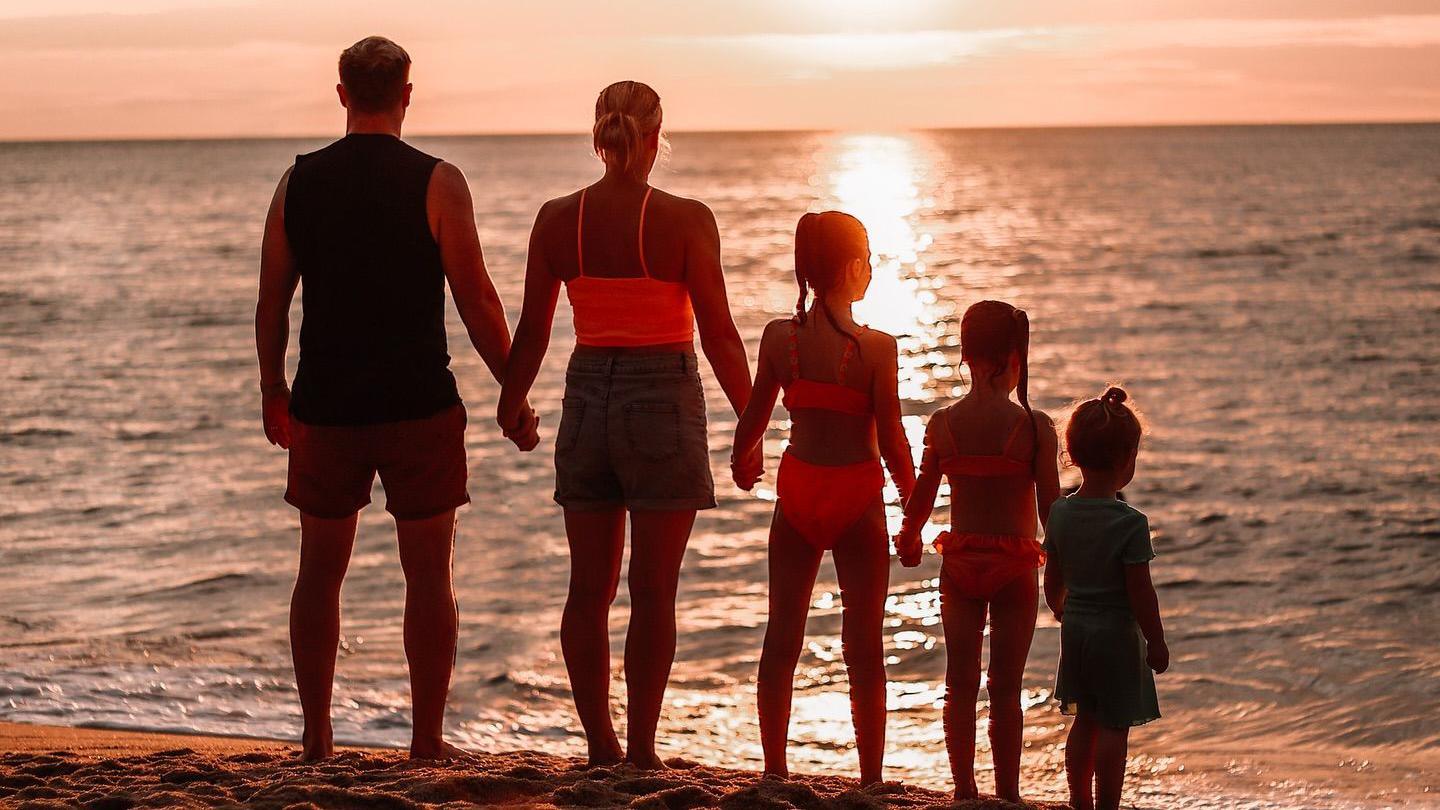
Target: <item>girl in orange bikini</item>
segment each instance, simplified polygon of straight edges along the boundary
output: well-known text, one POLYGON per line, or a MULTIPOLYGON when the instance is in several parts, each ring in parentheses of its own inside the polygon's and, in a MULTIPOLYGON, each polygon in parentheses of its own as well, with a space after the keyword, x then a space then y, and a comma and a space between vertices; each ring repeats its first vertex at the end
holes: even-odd
POLYGON ((769 538, 769 618, 758 676, 758 705, 766 774, 789 775, 785 755, 795 671, 801 649, 813 586, 824 550, 832 550, 843 603, 842 645, 848 676, 862 783, 881 781, 886 719, 886 687, 881 622, 888 585, 888 539, 883 503, 884 461, 904 501, 914 486, 913 460, 901 423, 897 383, 897 346, 893 336, 855 324, 850 305, 863 297, 871 278, 868 238, 862 223, 847 214, 829 212, 802 216, 796 231, 796 275, 800 293, 795 317, 771 322, 764 331, 753 395, 737 426, 732 467, 736 483, 748 491, 762 474, 757 455, 780 390, 792 421, 789 445, 782 458, 777 481, 778 501, 769 538), (807 296, 813 288, 816 301, 807 311, 807 296))
POLYGON ((964 398, 936 412, 928 423, 919 478, 896 546, 906 567, 919 565, 922 548, 920 531, 931 516, 942 475, 950 481, 951 528, 935 541, 943 559, 940 581, 947 656, 945 730, 957 800, 978 796, 973 770, 975 746, 974 706, 980 683, 981 654, 987 611, 990 615, 990 664, 985 681, 990 703, 989 729, 997 793, 1001 799, 1019 802, 1018 776, 1023 722, 1019 691, 1037 614, 1038 570, 1046 557, 1036 537, 1059 493, 1056 434, 1050 417, 1029 407, 1027 390, 1029 326, 1027 313, 1001 301, 981 301, 968 309, 961 322, 961 357, 974 379, 964 398))

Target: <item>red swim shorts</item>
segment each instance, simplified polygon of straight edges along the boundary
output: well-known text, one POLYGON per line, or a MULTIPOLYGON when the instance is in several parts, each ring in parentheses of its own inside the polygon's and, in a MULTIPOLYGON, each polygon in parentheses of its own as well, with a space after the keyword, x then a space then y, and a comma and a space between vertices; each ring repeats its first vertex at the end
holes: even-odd
POLYGON ((350 516, 369 503, 374 477, 378 471, 386 496, 386 509, 398 520, 417 520, 432 517, 469 502, 464 441, 466 414, 463 405, 458 404, 427 418, 354 426, 308 425, 292 418, 288 479, 285 500, 307 515, 332 519, 350 516))

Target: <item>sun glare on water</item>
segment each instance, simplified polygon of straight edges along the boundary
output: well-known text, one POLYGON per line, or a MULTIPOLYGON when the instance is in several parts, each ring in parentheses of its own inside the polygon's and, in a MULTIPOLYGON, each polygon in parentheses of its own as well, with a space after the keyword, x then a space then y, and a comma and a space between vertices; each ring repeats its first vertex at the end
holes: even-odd
POLYGON ((873 279, 864 299, 855 305, 854 312, 860 322, 898 337, 901 347, 901 397, 909 399, 929 399, 926 386, 930 376, 921 369, 941 337, 939 323, 942 316, 934 293, 929 287, 924 255, 934 240, 915 223, 925 202, 919 186, 930 164, 923 145, 914 136, 857 134, 842 136, 830 160, 819 205, 849 213, 860 219, 868 231, 872 255, 873 279))

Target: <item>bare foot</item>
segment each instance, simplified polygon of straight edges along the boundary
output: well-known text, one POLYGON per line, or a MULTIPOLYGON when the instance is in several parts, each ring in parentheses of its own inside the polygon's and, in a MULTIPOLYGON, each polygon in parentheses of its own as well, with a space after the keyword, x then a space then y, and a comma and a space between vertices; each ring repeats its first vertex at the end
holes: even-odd
POLYGON ((788 771, 788 767, 780 768, 765 768, 762 774, 765 777, 770 777, 783 780, 787 780, 791 777, 788 771))
POLYGON ((458 747, 443 741, 437 743, 417 744, 413 742, 410 751, 410 759, 415 760, 440 761, 466 758, 470 756, 470 753, 458 747))
POLYGON ((610 767, 625 762, 625 754, 617 745, 612 747, 589 750, 587 766, 592 768, 601 767, 610 767))
POLYGON ((956 801, 975 799, 979 798, 978 788, 972 780, 971 782, 965 785, 957 785, 953 794, 956 801))
POLYGON ((626 762, 641 770, 653 771, 662 770, 668 770, 668 766, 653 752, 647 755, 638 756, 633 752, 625 758, 626 762))
POLYGON ((304 762, 318 762, 334 756, 333 734, 330 728, 312 732, 309 728, 305 730, 302 737, 302 750, 300 758, 304 762))

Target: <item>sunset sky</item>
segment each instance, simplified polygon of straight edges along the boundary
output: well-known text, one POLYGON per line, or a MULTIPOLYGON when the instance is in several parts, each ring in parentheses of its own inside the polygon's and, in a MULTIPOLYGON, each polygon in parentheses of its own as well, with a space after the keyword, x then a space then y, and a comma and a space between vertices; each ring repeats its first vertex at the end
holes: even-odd
POLYGON ((338 50, 369 33, 389 35, 411 51, 416 89, 408 133, 570 132, 587 130, 595 93, 620 77, 646 80, 664 97, 668 127, 678 130, 805 128, 878 130, 916 127, 1440 119, 1440 1, 1238 0, 1030 0, 1014 3, 974 0, 517 0, 513 2, 304 0, 4 0, 0 5, 0 139, 332 134, 344 121, 332 91, 338 50))

